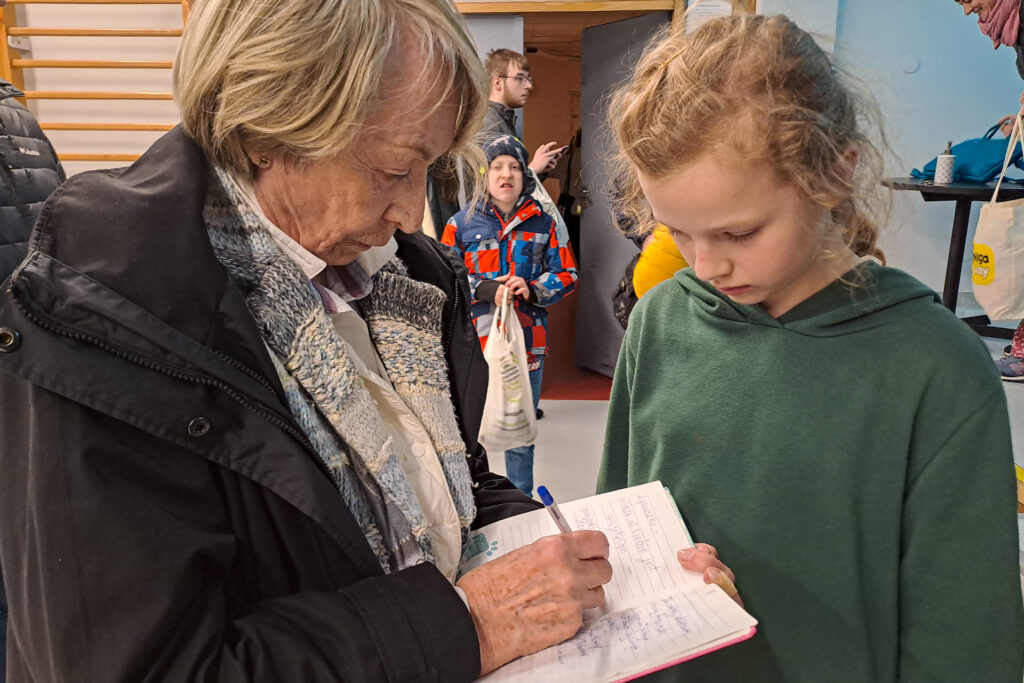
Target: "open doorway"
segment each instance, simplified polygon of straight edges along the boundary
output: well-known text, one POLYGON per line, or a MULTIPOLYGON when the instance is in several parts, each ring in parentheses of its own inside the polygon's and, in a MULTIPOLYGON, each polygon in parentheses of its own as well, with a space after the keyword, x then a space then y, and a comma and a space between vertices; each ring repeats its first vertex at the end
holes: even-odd
MULTIPOLYGON (((576 294, 550 309, 548 324, 549 355, 546 361, 542 397, 548 399, 606 399, 610 390, 610 377, 622 332, 621 328, 602 328, 608 321, 617 326, 612 315, 608 277, 612 276, 619 261, 628 262, 634 249, 626 238, 608 231, 607 202, 598 197, 585 195, 601 192, 603 188, 578 182, 586 158, 590 167, 601 164, 593 153, 577 148, 571 162, 568 154, 544 185, 554 199, 566 190, 591 204, 583 209, 583 226, 601 223, 600 238, 595 241, 593 228, 574 247, 579 251, 581 275, 576 294), (581 316, 584 330, 594 330, 601 339, 599 352, 595 354, 588 344, 578 344, 581 316), (607 316, 600 310, 601 302, 607 303, 607 316), (587 216, 587 212, 602 212, 602 216, 587 216), (562 167, 569 162, 569 174, 562 167)), ((668 12, 613 12, 533 13, 523 15, 523 45, 534 79, 534 88, 524 112, 524 139, 531 153, 541 144, 552 141, 568 144, 582 127, 584 146, 596 135, 592 92, 584 92, 582 77, 584 63, 593 64, 591 58, 584 59, 584 29, 601 26, 614 33, 632 24, 635 17, 645 16, 644 24, 657 25, 668 20, 668 12), (589 109, 581 112, 581 102, 589 109)), ((625 75, 627 55, 624 50, 613 74, 587 80, 614 83, 625 75)), ((612 292, 617 280, 610 284, 612 292)))

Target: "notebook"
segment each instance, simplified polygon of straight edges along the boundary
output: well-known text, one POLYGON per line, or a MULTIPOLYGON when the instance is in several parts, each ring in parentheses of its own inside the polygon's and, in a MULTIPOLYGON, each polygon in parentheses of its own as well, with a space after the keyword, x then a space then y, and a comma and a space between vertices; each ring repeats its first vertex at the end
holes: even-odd
MULTIPOLYGON (((705 584, 701 576, 681 569, 676 559, 676 551, 694 545, 671 496, 659 481, 560 504, 559 508, 574 530, 597 529, 608 535, 613 578, 605 587, 606 606, 585 612, 583 627, 572 639, 509 663, 481 679, 490 682, 526 680, 591 683, 625 682, 750 638, 755 632, 756 620, 716 586, 705 584)), ((471 533, 459 573, 471 570, 510 551, 558 531, 547 510, 541 509, 493 523, 471 533)))

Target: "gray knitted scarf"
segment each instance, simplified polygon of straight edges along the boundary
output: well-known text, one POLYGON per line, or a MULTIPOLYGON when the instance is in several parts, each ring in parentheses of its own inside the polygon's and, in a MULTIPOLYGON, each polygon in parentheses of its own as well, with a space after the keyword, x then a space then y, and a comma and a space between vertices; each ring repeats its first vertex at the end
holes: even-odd
MULTIPOLYGON (((212 166, 203 215, 216 256, 240 285, 283 384, 291 413, 329 471, 337 489, 357 521, 385 572, 436 559, 423 511, 409 483, 381 419, 345 344, 341 341, 316 292, 295 263, 281 251, 224 171, 212 166)), ((397 394, 421 422, 438 454, 465 538, 475 510, 465 449, 451 402, 446 363, 442 346, 441 321, 445 295, 435 286, 411 279, 401 261, 395 258, 373 277, 373 291, 359 303, 374 344, 397 394)))

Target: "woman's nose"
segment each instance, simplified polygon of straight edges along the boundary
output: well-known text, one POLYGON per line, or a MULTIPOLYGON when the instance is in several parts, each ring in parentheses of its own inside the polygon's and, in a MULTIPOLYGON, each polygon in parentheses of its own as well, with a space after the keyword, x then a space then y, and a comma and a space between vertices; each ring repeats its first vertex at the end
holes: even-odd
POLYGON ((426 201, 425 184, 425 178, 420 182, 412 182, 407 178, 403 189, 396 193, 384 214, 384 219, 396 225, 398 229, 407 234, 415 233, 422 227, 422 223, 426 201))

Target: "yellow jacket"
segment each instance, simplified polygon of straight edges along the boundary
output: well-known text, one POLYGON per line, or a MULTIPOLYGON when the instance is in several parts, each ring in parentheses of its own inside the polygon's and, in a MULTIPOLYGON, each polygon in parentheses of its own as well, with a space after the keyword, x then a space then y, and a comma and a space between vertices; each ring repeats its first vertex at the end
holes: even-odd
POLYGON ((633 276, 633 284, 636 295, 639 299, 650 289, 662 281, 672 277, 675 272, 688 266, 665 227, 660 225, 654 232, 651 239, 645 247, 635 266, 633 276))

